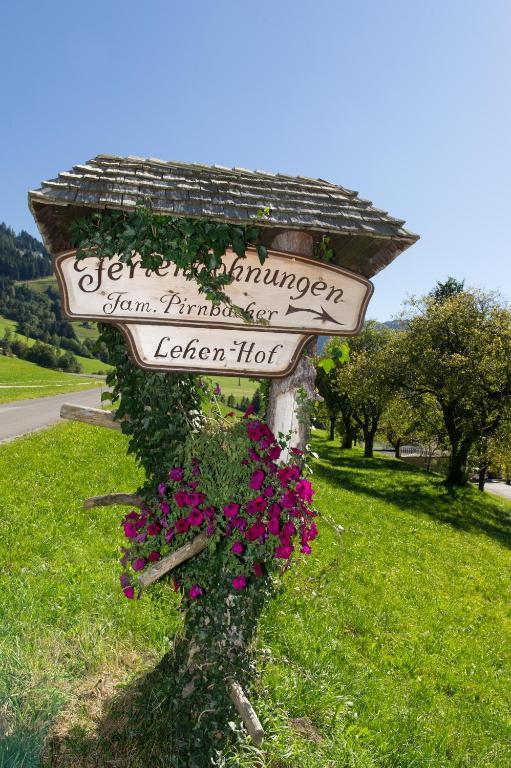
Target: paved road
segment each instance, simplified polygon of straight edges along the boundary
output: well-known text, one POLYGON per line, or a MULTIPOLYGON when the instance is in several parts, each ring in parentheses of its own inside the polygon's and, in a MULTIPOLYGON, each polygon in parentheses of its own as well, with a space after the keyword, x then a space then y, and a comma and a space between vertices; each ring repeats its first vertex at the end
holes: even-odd
POLYGON ((95 407, 100 407, 100 400, 101 386, 96 388, 61 394, 53 396, 22 400, 0 405, 0 442, 8 441, 18 436, 41 429, 60 420, 60 409, 62 404, 67 402, 95 407))
POLYGON ((507 485, 506 483, 498 481, 487 481, 485 484, 485 490, 493 494, 511 501, 511 485, 507 485))

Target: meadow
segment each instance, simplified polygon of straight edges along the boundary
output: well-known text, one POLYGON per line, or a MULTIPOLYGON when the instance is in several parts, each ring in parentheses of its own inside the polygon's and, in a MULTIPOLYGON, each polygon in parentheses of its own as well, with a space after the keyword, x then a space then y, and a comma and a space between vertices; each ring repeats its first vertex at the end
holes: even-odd
MULTIPOLYGON (((82 367, 82 373, 89 374, 107 373, 110 368, 110 366, 95 358, 87 358, 80 355, 74 355, 82 367)), ((16 322, 0 316, 0 339, 8 328, 11 332, 11 338, 21 340, 30 347, 36 343, 35 339, 23 335, 16 332, 16 322)), ((79 327, 77 323, 75 330, 80 341, 87 336, 97 338, 97 331, 93 329, 79 327)), ((39 282, 31 280, 30 285, 34 282, 39 282)))
MULTIPOLYGON (((300 560, 284 579, 284 587, 264 615, 258 640, 259 682, 251 695, 268 734, 260 754, 251 749, 225 757, 223 765, 277 768, 508 768, 511 763, 509 684, 511 666, 509 591, 511 572, 511 504, 470 489, 448 494, 440 479, 389 457, 364 459, 358 450, 342 452, 317 431, 314 471, 321 532, 310 558, 300 560)), ((125 508, 81 509, 84 497, 135 488, 142 477, 131 459, 125 456, 126 439, 123 435, 78 424, 62 424, 0 447, 0 768, 91 768, 97 766, 140 768, 180 765, 166 748, 166 696, 172 695, 162 656, 169 651, 180 624, 175 595, 167 584, 154 585, 137 603, 123 600, 118 584, 117 550, 121 543, 120 520, 125 508), (16 466, 16 484, 9 480, 16 466)))
POLYGON ((82 375, 70 374, 41 367, 31 362, 13 357, 0 356, 0 403, 3 403, 70 392, 75 392, 103 384, 102 379, 92 378, 82 375))

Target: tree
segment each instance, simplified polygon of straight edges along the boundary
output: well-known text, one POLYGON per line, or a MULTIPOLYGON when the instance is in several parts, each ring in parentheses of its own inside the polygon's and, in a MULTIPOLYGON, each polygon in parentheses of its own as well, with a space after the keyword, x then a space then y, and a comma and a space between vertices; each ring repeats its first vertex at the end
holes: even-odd
POLYGON ((333 441, 335 437, 335 426, 339 415, 347 405, 347 396, 340 386, 336 373, 340 366, 347 362, 347 347, 346 343, 337 338, 332 338, 327 342, 320 357, 316 359, 316 386, 320 395, 323 399, 322 405, 326 412, 329 423, 329 440, 333 441))
POLYGON ((368 321, 359 335, 350 339, 350 362, 338 370, 337 375, 339 391, 345 392, 349 400, 353 422, 362 431, 364 439, 364 456, 372 457, 375 437, 380 419, 392 395, 393 390, 391 385, 389 364, 392 357, 392 338, 396 332, 391 331, 372 321, 368 321))
POLYGON ((399 384, 407 391, 416 395, 428 394, 435 398, 441 410, 451 450, 447 482, 454 486, 467 484, 468 455, 477 442, 490 438, 498 428, 505 410, 511 399, 511 313, 504 307, 500 306, 495 295, 479 292, 461 291, 439 299, 432 295, 411 302, 411 307, 415 313, 408 321, 408 331, 401 336, 399 384))
POLYGON ((417 412, 414 408, 410 399, 405 397, 401 392, 396 392, 390 399, 381 417, 379 425, 379 431, 394 448, 396 458, 400 458, 400 448, 405 442, 416 438, 419 417, 417 412))
POLYGON ((444 283, 439 281, 429 295, 434 301, 439 302, 457 295, 464 291, 464 280, 459 281, 450 275, 444 283))

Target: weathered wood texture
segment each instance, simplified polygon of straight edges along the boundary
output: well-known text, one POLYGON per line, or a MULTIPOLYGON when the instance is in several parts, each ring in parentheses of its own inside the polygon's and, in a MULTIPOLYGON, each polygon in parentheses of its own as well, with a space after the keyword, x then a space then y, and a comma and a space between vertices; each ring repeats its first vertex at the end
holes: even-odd
MULTIPOLYGON (((293 373, 283 378, 273 380, 271 384, 267 412, 267 424, 277 437, 282 432, 285 436, 291 431, 290 447, 296 447, 303 451, 308 441, 308 425, 299 421, 298 390, 303 387, 308 401, 315 399, 315 370, 313 364, 305 357, 301 357, 293 373)), ((271 246, 282 251, 292 251, 300 255, 311 256, 313 251, 313 238, 305 232, 288 231, 278 234, 271 246)), ((313 355, 315 342, 311 343, 305 351, 313 355)), ((281 455, 281 461, 287 461, 289 455, 287 451, 281 455)))
POLYGON ((65 419, 78 421, 96 426, 99 426, 121 431, 121 426, 120 422, 114 420, 115 411, 108 411, 85 406, 77 405, 66 403, 61 406, 60 417, 65 419))
POLYGON ((143 502, 142 498, 134 494, 122 493, 112 493, 107 495, 92 497, 83 501, 83 508, 86 510, 95 507, 115 505, 123 505, 140 507, 143 502))
POLYGON ((206 548, 208 543, 208 538, 206 534, 202 533, 176 551, 149 567, 139 578, 139 582, 140 586, 145 587, 152 583, 185 561, 198 554, 206 548))
POLYGON ((229 694, 231 700, 242 720, 255 746, 260 746, 264 737, 264 731, 260 721, 252 705, 245 694, 239 683, 233 682, 230 687, 229 694))

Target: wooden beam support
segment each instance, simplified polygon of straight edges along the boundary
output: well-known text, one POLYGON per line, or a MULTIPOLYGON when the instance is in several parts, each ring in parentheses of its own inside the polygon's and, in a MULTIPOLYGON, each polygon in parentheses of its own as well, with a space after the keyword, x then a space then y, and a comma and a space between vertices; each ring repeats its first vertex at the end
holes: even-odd
POLYGON ((120 422, 114 420, 115 411, 110 411, 84 406, 76 405, 68 403, 64 403, 61 408, 60 415, 61 418, 77 421, 97 426, 99 426, 121 431, 121 426, 120 422))
POLYGON ((264 735, 264 731, 260 721, 252 705, 238 682, 232 682, 230 686, 229 695, 231 700, 242 720, 255 746, 259 747, 263 741, 264 735))
POLYGON ((138 579, 140 586, 145 587, 152 583, 180 564, 203 551, 207 546, 208 542, 208 538, 205 533, 201 533, 182 547, 166 557, 150 566, 138 579))
POLYGON ((143 502, 142 498, 134 494, 122 493, 114 493, 101 496, 92 497, 84 500, 83 505, 83 509, 87 510, 94 507, 114 505, 123 505, 141 507, 143 502))

